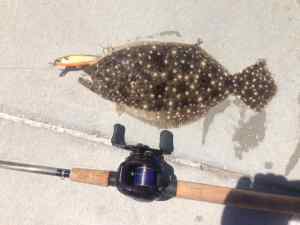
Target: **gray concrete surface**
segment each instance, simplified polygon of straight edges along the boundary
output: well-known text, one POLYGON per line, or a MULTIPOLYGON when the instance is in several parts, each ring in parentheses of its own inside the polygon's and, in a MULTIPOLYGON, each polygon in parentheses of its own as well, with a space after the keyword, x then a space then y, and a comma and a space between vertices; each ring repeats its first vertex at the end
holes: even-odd
MULTIPOLYGON (((277 95, 262 113, 258 114, 246 108, 232 96, 214 109, 204 118, 186 126, 172 130, 175 136, 175 152, 170 161, 175 162, 177 174, 187 179, 232 186, 236 184, 236 174, 248 174, 253 176, 258 173, 270 172, 282 175, 294 180, 299 179, 299 126, 300 48, 300 2, 295 0, 251 1, 226 0, 213 2, 208 0, 175 1, 104 1, 34 1, 0 0, 0 116, 1 120, 0 143, 0 158, 56 166, 81 166, 114 169, 123 158, 125 153, 113 151, 110 147, 102 144, 111 135, 113 123, 119 122, 127 126, 127 137, 130 142, 142 141, 154 146, 158 144, 159 130, 125 114, 118 116, 112 103, 104 100, 79 85, 77 80, 81 73, 73 72, 62 78, 58 76, 59 72, 47 64, 60 56, 75 53, 102 54, 102 47, 118 45, 154 35, 156 40, 173 40, 194 43, 199 36, 203 41, 204 48, 214 56, 231 72, 236 72, 252 64, 259 58, 265 58, 279 88, 277 95)), ((61 182, 51 178, 0 171, 1 180, 0 223, 5 224, 147 224, 218 224, 222 223, 222 206, 179 200, 147 204, 138 203, 121 196, 115 191, 61 182), (163 210, 163 215, 155 216, 163 210)))

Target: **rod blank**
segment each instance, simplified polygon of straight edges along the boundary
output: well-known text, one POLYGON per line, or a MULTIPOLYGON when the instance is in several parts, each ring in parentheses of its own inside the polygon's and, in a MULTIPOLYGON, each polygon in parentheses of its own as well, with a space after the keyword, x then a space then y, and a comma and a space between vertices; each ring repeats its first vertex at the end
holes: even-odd
POLYGON ((63 177, 69 177, 70 173, 70 169, 66 169, 51 167, 36 165, 20 163, 4 161, 0 160, 0 168, 1 168, 18 171, 33 173, 41 174, 46 175, 56 176, 63 177))

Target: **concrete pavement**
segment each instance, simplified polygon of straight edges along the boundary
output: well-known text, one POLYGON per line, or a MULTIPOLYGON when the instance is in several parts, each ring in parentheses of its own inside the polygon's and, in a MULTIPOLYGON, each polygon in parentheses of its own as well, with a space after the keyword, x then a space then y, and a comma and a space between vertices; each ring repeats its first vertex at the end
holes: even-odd
MULTIPOLYGON (((237 177, 222 171, 227 170, 240 174, 277 173, 293 180, 299 179, 299 136, 300 38, 300 4, 297 0, 278 1, 237 1, 233 0, 212 2, 208 0, 178 1, 99 1, 34 1, 0 0, 0 117, 1 121, 0 150, 1 159, 65 167, 80 166, 114 169, 126 154, 121 151, 116 152, 102 143, 111 136, 113 123, 121 123, 127 126, 127 137, 130 142, 143 142, 157 147, 160 130, 126 115, 118 116, 112 103, 102 99, 87 90, 76 82, 81 72, 73 72, 64 77, 58 77, 59 72, 47 64, 60 56, 75 53, 102 54, 102 46, 118 45, 137 38, 157 34, 155 39, 194 42, 200 37, 203 41, 204 48, 214 56, 233 74, 252 64, 259 58, 265 58, 279 88, 277 95, 264 111, 258 114, 248 109, 232 97, 210 111, 206 117, 189 125, 173 130, 175 138, 175 151, 172 159, 180 176, 193 180, 232 186, 237 183, 237 177), (199 170, 201 165, 209 165, 206 170, 199 170)), ((188 223, 193 224, 222 224, 222 206, 180 200, 146 205, 129 200, 115 191, 77 185, 49 178, 4 171, 0 171, 3 186, 0 199, 0 222, 8 224, 148 224, 188 223), (166 214, 158 218, 155 214, 162 211, 166 214), (95 201, 100 194, 103 199, 95 201)))

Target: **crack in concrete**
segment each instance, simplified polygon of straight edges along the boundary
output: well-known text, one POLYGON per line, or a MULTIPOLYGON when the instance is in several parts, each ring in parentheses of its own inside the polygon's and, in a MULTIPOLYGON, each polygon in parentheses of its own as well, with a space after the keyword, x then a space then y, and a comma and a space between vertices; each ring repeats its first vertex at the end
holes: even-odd
POLYGON ((216 166, 213 166, 212 164, 202 161, 193 161, 185 159, 179 158, 177 158, 173 156, 167 156, 169 155, 165 156, 165 157, 167 161, 177 165, 188 166, 193 168, 197 168, 208 173, 215 174, 213 175, 218 176, 222 178, 235 179, 240 179, 240 178, 245 176, 251 178, 251 177, 249 174, 238 172, 233 171, 228 169, 224 169, 220 167, 216 166))
POLYGON ((67 134, 74 137, 81 138, 86 140, 100 143, 108 145, 110 145, 110 141, 108 138, 100 137, 98 136, 100 135, 94 135, 83 132, 77 130, 65 128, 61 126, 54 125, 43 122, 36 121, 29 119, 16 116, 0 112, 0 119, 9 120, 9 121, 18 122, 28 125, 32 127, 41 128, 47 129, 57 133, 62 133, 67 134))
MULTIPOLYGON (((1 112, 0 113, 0 119, 6 120, 27 125, 31 127, 46 129, 56 133, 66 134, 74 137, 83 139, 89 141, 95 142, 106 145, 111 146, 111 142, 109 138, 105 137, 101 137, 98 135, 88 133, 77 130, 67 128, 60 126, 47 123, 33 120, 1 112)), ((174 164, 175 164, 192 168, 200 169, 201 171, 205 171, 213 173, 216 175, 235 179, 245 175, 248 176, 248 175, 213 166, 203 161, 197 161, 197 162, 179 158, 172 156, 166 156, 166 160, 174 164)))

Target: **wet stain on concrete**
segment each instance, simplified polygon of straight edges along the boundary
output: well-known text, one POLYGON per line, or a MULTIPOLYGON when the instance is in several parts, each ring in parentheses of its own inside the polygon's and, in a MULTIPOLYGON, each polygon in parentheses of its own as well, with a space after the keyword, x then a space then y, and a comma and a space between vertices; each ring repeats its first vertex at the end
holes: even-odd
MULTIPOLYGON (((266 125, 265 127, 266 119, 266 113, 264 110, 258 113, 246 120, 245 116, 246 116, 247 107, 239 100, 237 99, 232 102, 240 108, 241 108, 240 113, 240 118, 238 124, 238 128, 236 129, 232 139, 236 144, 234 149, 235 151, 235 156, 241 160, 244 152, 248 152, 252 149, 258 146, 263 140, 265 136, 266 130, 266 125)), ((206 142, 206 138, 209 131, 209 128, 213 121, 216 115, 223 113, 230 104, 230 100, 226 100, 220 104, 210 110, 204 120, 203 129, 202 142, 203 146, 206 142)), ((266 162, 265 168, 271 169, 273 165, 272 162, 266 162)))
POLYGON ((204 120, 203 124, 203 128, 202 143, 204 145, 206 141, 207 133, 208 135, 209 128, 212 123, 214 119, 217 114, 223 113, 230 104, 230 101, 228 100, 226 100, 224 101, 218 105, 212 108, 207 115, 204 120))
POLYGON ((136 37, 135 41, 136 40, 149 39, 153 39, 158 37, 171 36, 182 37, 182 35, 179 31, 173 30, 167 30, 163 31, 156 33, 144 36, 140 36, 136 37))
POLYGON ((265 169, 272 169, 273 167, 273 162, 268 161, 264 163, 266 164, 264 165, 265 169))
POLYGON ((203 220, 202 216, 199 215, 195 217, 194 220, 196 222, 201 222, 203 220))
POLYGON ((245 120, 246 107, 243 107, 240 113, 240 119, 238 123, 239 125, 237 129, 236 129, 232 139, 236 143, 234 148, 235 152, 235 156, 239 159, 243 159, 243 153, 248 152, 252 149, 258 146, 263 140, 265 136, 266 130, 266 113, 264 110, 258 113, 251 117, 246 121, 245 120))
MULTIPOLYGON (((285 174, 286 176, 290 174, 290 172, 294 169, 298 162, 300 158, 300 137, 297 145, 295 149, 293 154, 291 156, 289 160, 285 169, 285 174)), ((298 97, 298 103, 300 106, 300 94, 298 97)))
POLYGON ((178 37, 182 37, 181 33, 178 31, 171 30, 167 31, 164 31, 159 33, 160 36, 167 36, 174 35, 178 37))

